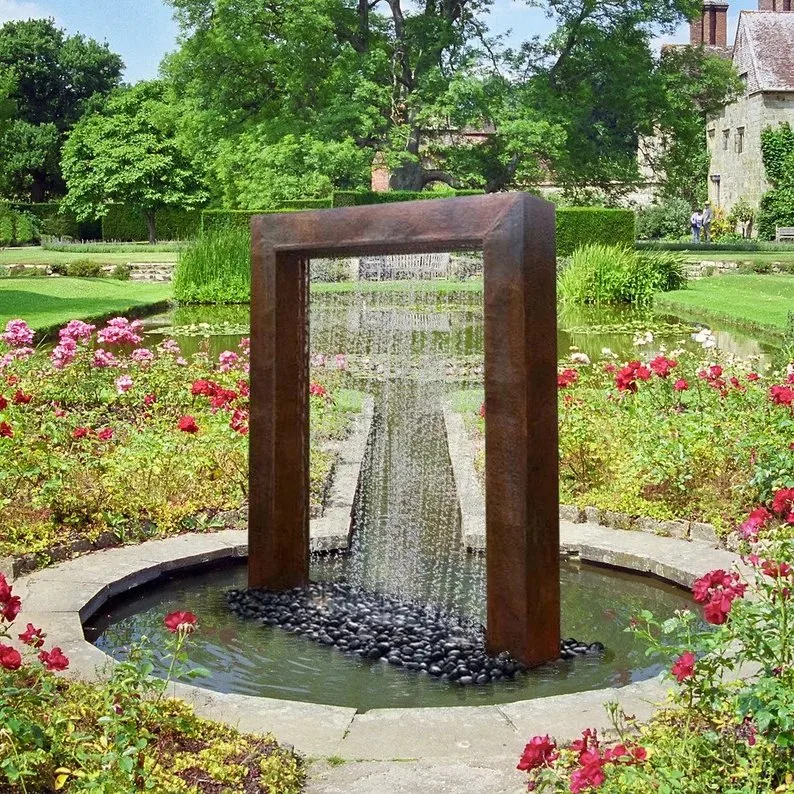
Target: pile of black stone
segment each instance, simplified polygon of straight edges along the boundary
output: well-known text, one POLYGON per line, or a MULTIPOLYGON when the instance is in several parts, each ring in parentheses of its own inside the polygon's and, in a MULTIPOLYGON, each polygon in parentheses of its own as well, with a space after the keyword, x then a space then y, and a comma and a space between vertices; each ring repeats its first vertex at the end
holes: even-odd
MULTIPOLYGON (((276 626, 363 659, 380 660, 412 671, 423 672, 445 681, 454 681, 461 685, 481 685, 513 678, 527 668, 506 653, 491 656, 486 652, 483 626, 435 608, 387 595, 372 593, 346 583, 319 582, 306 587, 282 592, 258 590, 232 590, 227 593, 227 602, 232 612, 242 618, 258 620, 263 625, 276 626)), ((573 638, 561 642, 561 659, 571 659, 576 656, 600 654, 604 649, 601 643, 583 644, 573 638)))

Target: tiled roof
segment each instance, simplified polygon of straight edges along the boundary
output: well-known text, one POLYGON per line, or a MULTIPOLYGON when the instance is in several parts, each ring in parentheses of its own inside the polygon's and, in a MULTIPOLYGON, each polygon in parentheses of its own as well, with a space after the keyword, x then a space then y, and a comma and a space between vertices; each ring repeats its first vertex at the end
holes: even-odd
POLYGON ((757 84, 757 91, 794 91, 794 12, 742 11, 740 15, 739 30, 743 29, 747 36, 757 84))

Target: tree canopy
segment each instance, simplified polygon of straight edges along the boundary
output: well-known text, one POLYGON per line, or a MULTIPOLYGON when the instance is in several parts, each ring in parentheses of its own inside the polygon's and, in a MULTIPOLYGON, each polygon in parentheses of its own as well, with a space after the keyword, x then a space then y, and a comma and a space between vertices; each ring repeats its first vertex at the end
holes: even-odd
MULTIPOLYGON (((60 150, 65 134, 97 98, 107 94, 119 84, 123 63, 107 46, 80 35, 67 36, 50 20, 32 19, 25 21, 13 21, 0 26, 0 75, 5 74, 10 82, 5 97, 13 104, 14 116, 0 132, 0 185, 4 185, 6 194, 21 200, 40 201, 63 189, 59 166, 60 150)), ((0 101, 3 96, 3 86, 0 80, 0 101)))
POLYGON ((156 212, 164 207, 190 207, 200 205, 207 197, 195 168, 184 152, 176 135, 175 124, 177 113, 172 103, 168 102, 164 86, 160 81, 142 82, 131 88, 118 89, 100 111, 86 116, 75 125, 64 147, 62 165, 68 192, 63 202, 64 207, 75 212, 78 220, 104 216, 109 202, 123 202, 140 210, 147 223, 150 243, 156 242, 156 212))

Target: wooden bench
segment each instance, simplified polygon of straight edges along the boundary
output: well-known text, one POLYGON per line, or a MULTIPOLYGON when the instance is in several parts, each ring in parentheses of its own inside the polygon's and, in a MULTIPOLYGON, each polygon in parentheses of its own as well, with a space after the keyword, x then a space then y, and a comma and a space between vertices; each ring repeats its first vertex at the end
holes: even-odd
POLYGON ((794 243, 794 227, 776 227, 776 242, 790 241, 794 243))

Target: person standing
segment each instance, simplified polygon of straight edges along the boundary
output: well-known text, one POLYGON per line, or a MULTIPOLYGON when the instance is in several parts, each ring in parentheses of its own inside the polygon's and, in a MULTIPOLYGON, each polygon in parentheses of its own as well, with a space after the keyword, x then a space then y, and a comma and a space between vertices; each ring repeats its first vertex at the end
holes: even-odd
POLYGON ((697 208, 693 213, 690 220, 691 224, 692 238, 693 243, 700 243, 700 235, 703 219, 701 211, 697 208))
POLYGON ((702 214, 702 232, 703 240, 706 244, 711 242, 711 226, 713 219, 713 214, 710 203, 707 199, 704 204, 704 208, 702 214))

